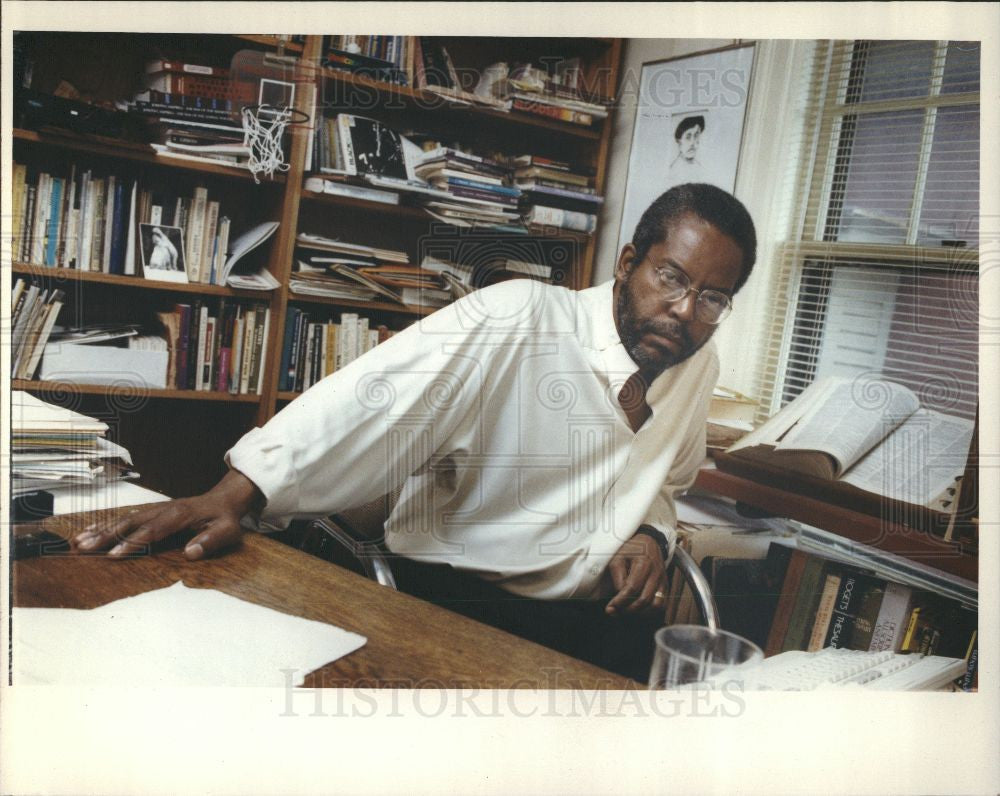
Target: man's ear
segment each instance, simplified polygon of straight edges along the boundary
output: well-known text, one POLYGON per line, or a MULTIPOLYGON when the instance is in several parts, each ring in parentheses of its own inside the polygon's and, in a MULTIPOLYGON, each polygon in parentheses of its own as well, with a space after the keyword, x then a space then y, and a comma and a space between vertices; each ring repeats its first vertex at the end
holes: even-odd
POLYGON ((620 253, 615 268, 614 274, 616 281, 622 282, 627 278, 629 274, 638 264, 636 260, 636 250, 632 243, 626 243, 620 253))

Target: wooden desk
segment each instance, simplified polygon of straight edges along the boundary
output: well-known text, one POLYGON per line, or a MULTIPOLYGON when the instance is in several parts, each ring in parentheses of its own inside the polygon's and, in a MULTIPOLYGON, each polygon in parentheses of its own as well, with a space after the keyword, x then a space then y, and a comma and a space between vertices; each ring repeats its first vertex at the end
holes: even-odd
MULTIPOLYGON (((95 555, 55 554, 13 563, 14 605, 26 607, 90 608, 182 581, 189 587, 213 588, 253 603, 309 619, 326 622, 368 637, 364 647, 306 676, 304 686, 325 687, 620 689, 642 687, 627 679, 385 587, 262 535, 249 533, 238 548, 210 560, 189 563, 178 548, 153 555, 118 561, 95 555)), ((45 528, 68 538, 106 512, 55 517, 45 521, 45 528)))

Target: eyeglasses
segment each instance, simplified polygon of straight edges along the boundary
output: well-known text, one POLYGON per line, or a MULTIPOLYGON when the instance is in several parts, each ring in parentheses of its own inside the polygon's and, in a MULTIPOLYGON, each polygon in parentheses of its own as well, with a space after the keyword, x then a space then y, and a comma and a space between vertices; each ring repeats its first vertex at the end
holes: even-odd
POLYGON ((732 312, 732 302, 729 296, 717 290, 712 289, 696 290, 691 287, 689 276, 672 266, 661 266, 655 268, 663 299, 670 302, 679 301, 686 297, 691 291, 697 295, 695 306, 695 317, 701 322, 713 325, 721 323, 732 312))

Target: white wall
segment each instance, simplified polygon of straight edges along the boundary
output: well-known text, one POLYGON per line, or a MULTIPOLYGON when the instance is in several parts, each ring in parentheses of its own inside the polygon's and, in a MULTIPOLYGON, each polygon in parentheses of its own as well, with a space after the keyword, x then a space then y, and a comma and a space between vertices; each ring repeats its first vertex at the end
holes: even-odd
MULTIPOLYGON (((758 240, 758 261, 750 280, 735 300, 733 313, 716 334, 721 360, 720 384, 752 395, 756 388, 756 375, 761 367, 768 302, 777 265, 773 258, 776 244, 787 237, 793 185, 794 143, 800 138, 802 103, 796 101, 810 45, 807 41, 763 40, 756 42, 752 79, 735 193, 748 208, 756 225, 758 240)), ((641 64, 736 44, 738 40, 676 39, 631 39, 626 43, 619 106, 614 116, 606 194, 597 241, 594 274, 594 284, 612 278, 626 182, 641 64)))

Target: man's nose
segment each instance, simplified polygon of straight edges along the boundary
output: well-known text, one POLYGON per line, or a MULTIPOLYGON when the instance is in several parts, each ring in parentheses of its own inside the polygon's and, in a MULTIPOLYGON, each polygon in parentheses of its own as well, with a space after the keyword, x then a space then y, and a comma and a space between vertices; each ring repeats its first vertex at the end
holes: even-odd
POLYGON ((670 303, 668 310, 671 315, 679 320, 688 322, 694 319, 695 309, 697 298, 697 293, 691 289, 685 296, 670 303))

